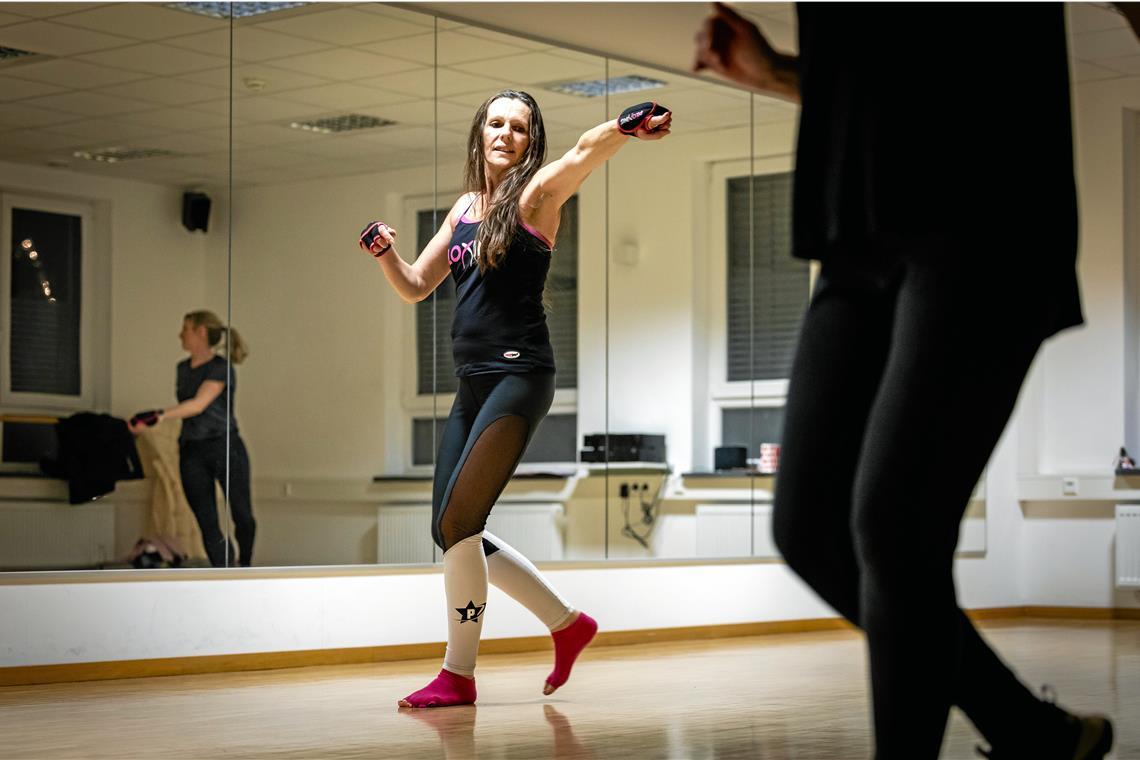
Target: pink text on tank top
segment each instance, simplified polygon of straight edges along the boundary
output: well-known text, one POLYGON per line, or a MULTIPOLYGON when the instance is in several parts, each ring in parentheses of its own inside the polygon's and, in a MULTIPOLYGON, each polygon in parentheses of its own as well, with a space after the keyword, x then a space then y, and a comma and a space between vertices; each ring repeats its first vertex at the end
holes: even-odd
POLYGON ((450 263, 461 263, 461 266, 465 269, 478 259, 478 252, 477 241, 470 241, 450 246, 448 254, 450 263))

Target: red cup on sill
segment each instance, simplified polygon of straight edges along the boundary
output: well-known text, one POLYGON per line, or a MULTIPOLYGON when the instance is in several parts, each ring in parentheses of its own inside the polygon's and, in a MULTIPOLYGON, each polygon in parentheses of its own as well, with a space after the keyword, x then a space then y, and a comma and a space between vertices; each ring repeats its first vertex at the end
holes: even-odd
POLYGON ((764 473, 774 473, 778 471, 779 465, 780 444, 776 443, 760 443, 760 454, 758 466, 758 471, 764 473))

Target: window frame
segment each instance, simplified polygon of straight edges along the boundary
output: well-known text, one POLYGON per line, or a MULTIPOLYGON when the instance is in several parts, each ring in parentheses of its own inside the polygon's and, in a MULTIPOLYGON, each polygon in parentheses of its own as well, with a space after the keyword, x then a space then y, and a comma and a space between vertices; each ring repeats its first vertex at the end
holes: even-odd
MULTIPOLYGON (((794 157, 789 154, 780 155, 713 162, 709 168, 706 193, 707 207, 706 248, 709 252, 706 303, 708 361, 706 419, 707 440, 698 450, 711 451, 713 447, 722 445, 723 429, 722 414, 724 410, 757 407, 784 407, 789 379, 728 381, 726 290, 728 263, 728 226, 727 189, 730 178, 790 173, 794 171, 794 157)), ((808 289, 809 299, 818 273, 818 263, 813 261, 809 267, 808 289)))
POLYGON ((3 364, 0 374, 0 405, 6 412, 29 413, 71 413, 93 409, 97 397, 94 343, 98 327, 94 324, 98 312, 96 281, 97 269, 95 235, 96 206, 92 200, 68 199, 17 191, 2 191, 0 195, 0 240, 5 261, 0 270, 0 348, 3 364), (80 217, 81 242, 80 249, 81 297, 79 338, 80 392, 77 396, 12 391, 11 366, 11 291, 13 256, 11 236, 12 214, 15 207, 80 217))

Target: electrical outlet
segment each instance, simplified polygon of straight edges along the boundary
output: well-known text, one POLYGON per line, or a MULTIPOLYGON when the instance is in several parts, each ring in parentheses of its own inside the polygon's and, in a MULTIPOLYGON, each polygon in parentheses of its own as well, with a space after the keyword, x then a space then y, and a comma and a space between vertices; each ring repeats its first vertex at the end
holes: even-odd
POLYGON ((1075 477, 1063 477, 1062 482, 1062 493, 1066 496, 1076 496, 1079 492, 1079 480, 1075 477))

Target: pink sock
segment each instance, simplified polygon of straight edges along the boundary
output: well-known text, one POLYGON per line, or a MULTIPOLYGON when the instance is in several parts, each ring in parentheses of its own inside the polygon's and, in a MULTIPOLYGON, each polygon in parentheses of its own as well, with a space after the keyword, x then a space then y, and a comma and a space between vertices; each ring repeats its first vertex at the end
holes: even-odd
POLYGON ((472 704, 476 701, 476 690, 475 681, 442 669, 438 676, 425 687, 409 695, 399 702, 400 707, 437 707, 472 704))
POLYGON ((574 663, 581 652, 591 641, 597 632, 598 624, 593 618, 583 612, 570 626, 552 633, 555 650, 555 666, 545 682, 551 687, 551 693, 567 681, 574 663))

